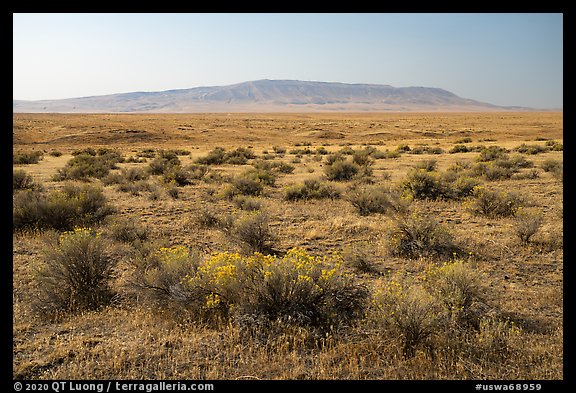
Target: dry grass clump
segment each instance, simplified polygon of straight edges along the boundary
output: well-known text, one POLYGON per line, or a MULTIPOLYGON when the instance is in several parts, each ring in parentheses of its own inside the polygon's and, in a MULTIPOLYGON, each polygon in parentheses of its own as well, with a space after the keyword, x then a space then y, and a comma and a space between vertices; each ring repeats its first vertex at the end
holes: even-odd
POLYGON ((463 260, 457 260, 437 266, 431 267, 426 273, 426 278, 424 284, 428 291, 433 294, 442 304, 451 322, 459 326, 479 328, 482 315, 481 311, 486 302, 487 289, 482 283, 483 279, 482 275, 463 260))
POLYGON ((107 236, 115 241, 129 244, 137 247, 142 245, 150 239, 150 232, 149 227, 141 225, 135 218, 114 217, 107 226, 107 236))
POLYGON ((259 211, 254 211, 235 216, 227 230, 232 238, 249 254, 255 252, 267 254, 273 253, 277 238, 269 223, 269 218, 267 214, 259 211))
POLYGON ((295 168, 294 166, 283 161, 277 161, 273 162, 261 160, 255 160, 252 165, 258 170, 260 170, 278 173, 289 174, 293 172, 295 168))
POLYGON ((342 258, 345 264, 350 267, 359 272, 368 273, 372 273, 377 272, 373 262, 373 253, 374 249, 372 244, 366 241, 359 241, 345 247, 342 251, 342 258))
POLYGON ((376 291, 373 301, 385 330, 398 335, 403 343, 403 355, 409 358, 414 356, 418 347, 425 346, 431 335, 439 331, 442 323, 441 304, 420 286, 410 285, 396 281, 390 281, 376 291))
POLYGON ((523 244, 525 245, 529 243, 532 236, 536 234, 542 225, 544 221, 542 212, 538 209, 518 208, 515 214, 514 228, 514 232, 523 244))
POLYGON ((407 358, 415 357, 418 349, 424 349, 432 358, 449 356, 454 359, 470 356, 478 361, 487 355, 491 357, 496 354, 487 354, 482 352, 493 349, 501 359, 508 356, 504 348, 491 344, 500 339, 503 346, 507 346, 509 334, 521 334, 520 330, 498 316, 499 312, 496 308, 488 304, 486 299, 490 297, 490 290, 480 273, 464 260, 452 260, 441 265, 433 265, 428 269, 416 275, 395 275, 379 283, 374 290, 371 310, 367 318, 378 323, 392 335, 398 336, 403 344, 403 355, 407 358), (478 350, 478 343, 482 343, 482 349, 478 350))

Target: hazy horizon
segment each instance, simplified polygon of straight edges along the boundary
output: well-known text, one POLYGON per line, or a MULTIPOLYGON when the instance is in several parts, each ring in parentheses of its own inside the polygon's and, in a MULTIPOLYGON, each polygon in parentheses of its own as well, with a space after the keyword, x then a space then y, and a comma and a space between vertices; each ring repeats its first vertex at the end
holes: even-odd
POLYGON ((519 106, 547 109, 563 109, 563 14, 13 14, 13 100, 44 100, 83 97, 132 92, 149 92, 209 86, 222 86, 263 79, 290 80, 390 85, 396 87, 421 86, 443 88, 461 97, 503 106, 519 106))

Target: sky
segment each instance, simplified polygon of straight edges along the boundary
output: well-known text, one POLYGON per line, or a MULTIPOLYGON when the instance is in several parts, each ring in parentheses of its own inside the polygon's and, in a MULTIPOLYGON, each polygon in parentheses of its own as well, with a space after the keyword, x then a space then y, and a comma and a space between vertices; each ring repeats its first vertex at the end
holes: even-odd
POLYGON ((563 14, 522 13, 458 14, 425 13, 391 14, 308 13, 236 14, 215 13, 168 14, 140 13, 97 14, 15 13, 13 17, 13 99, 32 100, 69 98, 139 91, 157 91, 205 86, 220 86, 261 79, 289 79, 332 82, 384 84, 396 87, 418 86, 443 88, 459 96, 493 104, 547 109, 563 107, 563 14))

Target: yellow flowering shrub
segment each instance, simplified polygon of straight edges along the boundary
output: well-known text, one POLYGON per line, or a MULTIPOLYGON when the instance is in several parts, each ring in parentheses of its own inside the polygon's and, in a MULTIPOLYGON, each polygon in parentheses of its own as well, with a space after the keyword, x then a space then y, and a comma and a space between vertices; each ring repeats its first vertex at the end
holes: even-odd
POLYGON ((219 310, 222 317, 245 314, 263 316, 272 320, 280 319, 298 324, 320 327, 330 327, 362 315, 365 300, 368 294, 365 288, 355 283, 352 277, 342 271, 342 259, 336 255, 318 257, 312 256, 302 249, 292 249, 282 257, 278 257, 256 253, 247 257, 236 253, 217 253, 201 264, 195 272, 186 276, 183 282, 188 289, 202 294, 203 300, 202 308, 211 312, 219 310))

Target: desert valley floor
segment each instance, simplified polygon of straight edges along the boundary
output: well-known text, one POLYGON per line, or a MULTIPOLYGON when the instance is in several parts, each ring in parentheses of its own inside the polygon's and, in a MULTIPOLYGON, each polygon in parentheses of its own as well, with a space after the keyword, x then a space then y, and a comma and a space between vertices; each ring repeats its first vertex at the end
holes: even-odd
POLYGON ((463 113, 141 114, 13 114, 13 378, 22 379, 519 379, 532 380, 563 379, 563 114, 556 112, 463 113), (83 295, 65 261, 74 244, 87 246, 83 253, 101 251, 108 270, 91 291, 105 291, 98 304, 82 303, 83 295), (81 214, 60 219, 54 207, 58 201, 81 206, 81 214), (90 194, 99 211, 84 203, 90 194), (259 268, 246 273, 257 260, 259 268))

